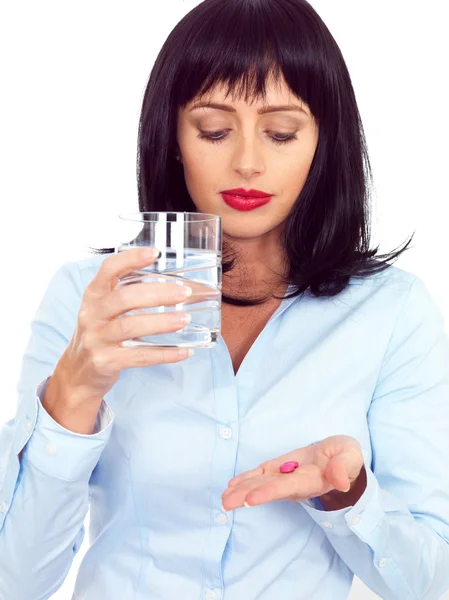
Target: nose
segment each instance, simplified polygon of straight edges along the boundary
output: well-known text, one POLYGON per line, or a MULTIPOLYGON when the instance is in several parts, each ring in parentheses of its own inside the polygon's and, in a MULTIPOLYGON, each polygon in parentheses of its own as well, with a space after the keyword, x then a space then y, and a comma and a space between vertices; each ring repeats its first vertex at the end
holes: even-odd
POLYGON ((256 142, 242 136, 238 141, 232 155, 232 168, 245 179, 249 179, 256 174, 260 174, 266 171, 261 149, 258 147, 256 142))

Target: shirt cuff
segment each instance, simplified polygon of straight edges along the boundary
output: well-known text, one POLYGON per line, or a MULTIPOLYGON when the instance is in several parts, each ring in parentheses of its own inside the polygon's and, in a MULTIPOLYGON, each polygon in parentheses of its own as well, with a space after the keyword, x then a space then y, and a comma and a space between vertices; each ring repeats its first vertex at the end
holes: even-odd
POLYGON ((39 469, 50 476, 69 481, 76 481, 84 478, 89 479, 93 470, 100 459, 101 454, 109 439, 115 415, 103 399, 95 424, 94 433, 90 434, 76 433, 65 428, 52 418, 42 405, 41 401, 50 377, 37 386, 37 393, 35 399, 37 417, 33 428, 32 421, 27 422, 30 437, 23 450, 22 460, 28 460, 39 469))
POLYGON ((383 506, 381 489, 374 474, 369 467, 365 464, 365 468, 367 476, 367 487, 355 505, 334 511, 325 511, 318 506, 322 506, 318 499, 312 499, 319 502, 312 506, 313 502, 301 502, 302 505, 313 520, 329 535, 333 535, 341 537, 348 536, 355 534, 364 541, 378 525, 380 520, 386 515, 383 506))

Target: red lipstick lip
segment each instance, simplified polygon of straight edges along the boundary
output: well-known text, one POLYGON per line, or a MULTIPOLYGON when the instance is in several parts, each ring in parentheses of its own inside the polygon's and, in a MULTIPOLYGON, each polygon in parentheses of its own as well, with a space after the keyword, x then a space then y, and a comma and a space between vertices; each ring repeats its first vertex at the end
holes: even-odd
POLYGON ((232 208, 241 211, 249 211, 255 209, 264 205, 270 202, 272 196, 260 197, 244 197, 237 195, 228 194, 224 192, 221 192, 221 195, 225 203, 232 208))
POLYGON ((240 196, 246 198, 246 197, 253 198, 263 198, 272 197, 272 194, 268 194, 264 192, 257 190, 253 189, 249 190, 244 190, 243 188, 234 189, 225 190, 220 193, 235 196, 240 196))

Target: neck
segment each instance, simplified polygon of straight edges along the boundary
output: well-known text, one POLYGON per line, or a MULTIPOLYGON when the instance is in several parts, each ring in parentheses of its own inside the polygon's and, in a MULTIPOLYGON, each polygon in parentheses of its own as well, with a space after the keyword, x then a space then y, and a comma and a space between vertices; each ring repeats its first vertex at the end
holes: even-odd
POLYGON ((284 252, 279 243, 268 239, 255 238, 257 239, 244 240, 238 239, 226 240, 230 247, 230 253, 224 259, 235 258, 234 266, 231 271, 223 275, 223 281, 222 290, 224 294, 236 297, 261 297, 273 294, 279 296, 284 294, 288 286, 283 281, 282 276, 286 274, 286 264, 284 252))

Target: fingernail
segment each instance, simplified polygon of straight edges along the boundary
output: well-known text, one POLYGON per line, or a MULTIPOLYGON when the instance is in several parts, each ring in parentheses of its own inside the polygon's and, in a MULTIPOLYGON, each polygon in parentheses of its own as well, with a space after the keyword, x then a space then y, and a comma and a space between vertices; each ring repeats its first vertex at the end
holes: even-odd
POLYGON ((192 348, 182 348, 178 350, 178 356, 181 358, 187 358, 193 356, 194 352, 194 349, 192 348))
POLYGON ((185 326, 186 324, 190 323, 192 319, 192 315, 189 313, 182 313, 174 312, 171 317, 175 325, 181 325, 185 326))
POLYGON ((245 501, 244 503, 244 507, 251 507, 251 505, 247 504, 249 503, 245 501))
POLYGON ((143 252, 144 258, 146 259, 150 258, 148 259, 159 257, 161 254, 162 253, 158 250, 154 248, 146 248, 143 252))
POLYGON ((343 490, 344 493, 347 493, 349 490, 350 492, 351 486, 350 484, 348 487, 348 488, 343 490))
POLYGON ((176 298, 181 300, 186 298, 192 295, 192 288, 188 286, 180 286, 179 289, 174 290, 174 295, 176 298))

